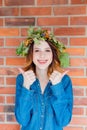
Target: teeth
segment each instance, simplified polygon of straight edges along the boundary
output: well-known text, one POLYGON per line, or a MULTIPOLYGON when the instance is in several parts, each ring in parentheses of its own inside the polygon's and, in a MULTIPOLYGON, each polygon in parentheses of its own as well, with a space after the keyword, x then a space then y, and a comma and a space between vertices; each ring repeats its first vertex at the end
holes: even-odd
POLYGON ((46 60, 39 60, 37 61, 44 62, 48 60, 46 60))
POLYGON ((38 62, 43 63, 47 62, 47 60, 38 60, 38 62))

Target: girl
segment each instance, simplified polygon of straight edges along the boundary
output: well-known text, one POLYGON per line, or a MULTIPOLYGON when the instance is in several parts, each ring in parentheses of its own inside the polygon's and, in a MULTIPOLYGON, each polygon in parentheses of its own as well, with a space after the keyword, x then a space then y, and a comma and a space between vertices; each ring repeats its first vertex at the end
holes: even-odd
POLYGON ((67 72, 68 71, 63 71, 60 66, 61 64, 60 60, 61 61, 58 57, 59 54, 60 56, 60 47, 55 44, 59 44, 50 33, 46 30, 42 30, 36 29, 38 30, 29 30, 29 35, 27 40, 21 44, 21 45, 17 50, 17 54, 24 55, 26 55, 26 61, 27 65, 22 69, 19 69, 21 73, 17 76, 16 81, 16 90, 15 111, 15 115, 18 122, 21 126, 21 130, 63 130, 63 127, 69 124, 70 121, 72 116, 73 100, 72 85, 70 77, 66 74, 67 72), (39 37, 36 36, 39 35, 39 37))

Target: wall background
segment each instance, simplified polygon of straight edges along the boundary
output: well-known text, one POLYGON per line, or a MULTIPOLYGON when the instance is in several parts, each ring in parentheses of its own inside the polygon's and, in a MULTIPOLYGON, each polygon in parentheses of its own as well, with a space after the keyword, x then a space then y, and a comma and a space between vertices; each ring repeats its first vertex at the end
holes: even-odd
POLYGON ((68 74, 69 74, 72 79, 74 92, 74 104, 73 117, 71 122, 69 126, 68 126, 63 130, 87 130, 87 0, 0 0, 0 130, 19 130, 19 126, 16 121, 14 115, 14 108, 15 86, 15 78, 18 73, 18 72, 17 68, 24 65, 25 60, 21 57, 17 57, 15 51, 16 48, 19 44, 26 36, 26 31, 29 25, 40 26, 45 27, 53 31, 57 38, 61 41, 68 47, 67 51, 69 52, 70 56, 70 65, 71 65, 68 69, 70 70, 68 74))

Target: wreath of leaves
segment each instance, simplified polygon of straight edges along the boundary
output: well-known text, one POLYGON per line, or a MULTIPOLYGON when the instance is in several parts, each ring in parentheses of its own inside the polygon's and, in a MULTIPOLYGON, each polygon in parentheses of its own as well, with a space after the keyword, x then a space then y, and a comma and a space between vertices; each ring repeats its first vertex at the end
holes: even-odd
POLYGON ((40 28, 36 29, 33 27, 29 27, 28 32, 28 36, 26 40, 21 42, 17 49, 16 50, 16 54, 19 56, 26 56, 27 55, 30 44, 32 44, 33 41, 35 44, 39 44, 39 41, 42 40, 47 40, 51 42, 51 43, 55 45, 55 46, 58 50, 59 52, 58 56, 60 63, 61 67, 68 67, 69 65, 69 54, 66 52, 65 51, 66 48, 64 44, 57 40, 56 39, 54 35, 50 32, 47 30, 43 30, 40 28))

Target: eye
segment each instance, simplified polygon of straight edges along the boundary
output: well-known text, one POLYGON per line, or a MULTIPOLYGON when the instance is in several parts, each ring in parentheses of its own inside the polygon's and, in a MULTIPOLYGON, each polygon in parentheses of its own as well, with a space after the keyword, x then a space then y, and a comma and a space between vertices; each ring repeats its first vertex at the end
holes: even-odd
POLYGON ((35 49, 34 52, 39 52, 39 49, 35 49))
POLYGON ((47 52, 51 52, 51 50, 49 49, 44 50, 47 52))

